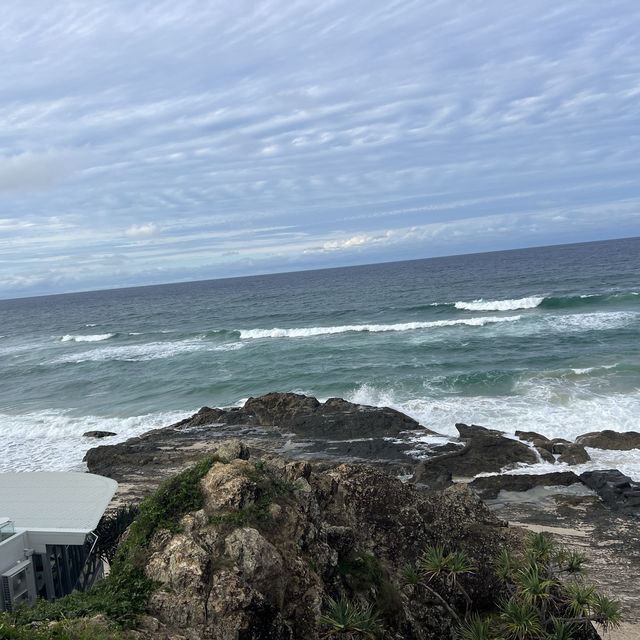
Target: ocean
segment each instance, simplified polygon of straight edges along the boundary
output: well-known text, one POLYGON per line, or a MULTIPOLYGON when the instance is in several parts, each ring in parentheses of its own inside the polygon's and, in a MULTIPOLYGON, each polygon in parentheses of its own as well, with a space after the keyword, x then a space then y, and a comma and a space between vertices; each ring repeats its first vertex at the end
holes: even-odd
MULTIPOLYGON (((626 239, 301 272, 18 299, 0 301, 0 470, 82 470, 85 450, 99 443, 81 435, 92 428, 117 432, 110 444, 184 418, 203 406, 234 406, 268 391, 293 391, 326 399, 335 395, 356 402, 397 408, 446 436, 456 436, 455 422, 475 423, 513 434, 517 429, 571 439, 585 432, 607 429, 640 431, 640 238, 626 239)), ((616 467, 640 481, 640 452, 590 451, 593 461, 576 469, 616 467)), ((535 469, 543 473, 552 466, 541 462, 535 469)))

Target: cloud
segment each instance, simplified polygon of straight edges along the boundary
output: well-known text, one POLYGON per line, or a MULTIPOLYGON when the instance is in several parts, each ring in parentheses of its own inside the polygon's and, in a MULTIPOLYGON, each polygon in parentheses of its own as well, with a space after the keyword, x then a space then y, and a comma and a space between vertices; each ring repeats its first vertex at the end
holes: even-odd
POLYGON ((143 237, 149 237, 155 235, 158 231, 158 227, 155 223, 151 222, 150 223, 136 224, 131 225, 125 232, 126 236, 134 238, 143 237))
POLYGON ((80 255, 120 255, 117 269, 105 259, 100 275, 102 286, 170 273, 200 275, 223 254, 238 273, 287 268, 331 265, 344 261, 406 258, 526 243, 593 239, 637 232, 637 219, 619 203, 637 196, 637 115, 640 108, 637 69, 639 4, 631 0, 616 0, 611 4, 542 0, 535 3, 397 2, 378 6, 364 0, 315 3, 276 0, 255 4, 115 0, 89 10, 74 0, 55 4, 36 0, 14 5, 0 25, 0 39, 11 54, 0 68, 3 101, 0 105, 0 248, 0 283, 35 272, 38 260, 47 261, 53 290, 77 268, 77 287, 84 288, 80 255), (526 213, 543 216, 558 208, 555 222, 536 234, 526 213), (584 208, 588 204, 601 208, 603 220, 593 219, 584 208), (461 222, 477 229, 475 245, 461 222), (499 231, 516 214, 508 235, 499 231))
POLYGON ((26 152, 11 156, 0 156, 0 192, 27 192, 48 189, 71 175, 76 167, 77 155, 68 151, 48 151, 46 152, 26 152))

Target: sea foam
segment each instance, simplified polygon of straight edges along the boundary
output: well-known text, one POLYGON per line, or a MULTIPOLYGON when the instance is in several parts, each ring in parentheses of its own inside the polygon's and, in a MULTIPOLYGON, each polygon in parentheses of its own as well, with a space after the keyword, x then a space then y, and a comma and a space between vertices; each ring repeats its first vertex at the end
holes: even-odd
MULTIPOLYGON (((637 429, 637 417, 640 413, 640 390, 630 393, 618 393, 605 396, 596 392, 586 393, 582 387, 566 385, 562 394, 558 387, 541 382, 521 389, 519 395, 497 396, 444 396, 434 393, 427 387, 423 397, 406 398, 401 391, 390 388, 381 388, 366 384, 347 396, 349 401, 376 406, 387 406, 406 413, 426 427, 448 437, 458 437, 456 422, 472 423, 499 430, 513 438, 516 430, 532 430, 549 438, 560 437, 573 441, 580 434, 608 429, 623 432, 637 429)), ((640 463, 636 450, 626 452, 589 449, 593 461, 582 470, 597 468, 616 468, 640 481, 640 463)), ((551 464, 548 469, 539 466, 527 467, 530 473, 541 473, 561 468, 551 464)), ((415 444, 420 444, 424 438, 418 437, 415 444)))
POLYGON ((479 311, 508 311, 522 309, 529 309, 537 307, 545 299, 540 296, 532 296, 518 299, 494 300, 486 300, 480 299, 469 302, 459 301, 454 304, 455 308, 460 310, 479 311))
POLYGON ((206 349, 206 344, 200 340, 183 340, 181 341, 153 342, 140 344, 105 347, 66 355, 51 361, 55 364, 70 363, 95 362, 115 360, 126 361, 145 361, 168 358, 181 354, 206 349))
POLYGON ((65 335, 61 338, 61 342, 98 342, 108 340, 116 335, 112 333, 106 333, 104 334, 80 335, 65 335))
POLYGON ((423 322, 414 322, 390 324, 372 324, 329 326, 323 327, 258 329, 240 330, 240 338, 245 339, 276 338, 301 338, 325 335, 355 332, 398 332, 419 330, 423 329, 462 326, 480 327, 485 325, 506 322, 516 322, 521 319, 521 315, 505 317, 483 317, 423 322))
POLYGON ((0 414, 0 439, 3 444, 3 454, 0 458, 0 472, 15 471, 83 471, 87 469, 82 461, 85 451, 99 443, 94 439, 83 437, 83 433, 90 430, 103 430, 115 432, 116 436, 110 437, 102 443, 114 444, 153 429, 175 423, 194 412, 166 412, 119 418, 95 416, 74 416, 70 412, 51 409, 17 415, 0 414))

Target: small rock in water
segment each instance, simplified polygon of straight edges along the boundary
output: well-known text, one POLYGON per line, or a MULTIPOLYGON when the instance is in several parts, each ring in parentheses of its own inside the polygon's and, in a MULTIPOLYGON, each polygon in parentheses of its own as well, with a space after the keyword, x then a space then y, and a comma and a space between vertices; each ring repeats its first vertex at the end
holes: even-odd
POLYGON ((91 430, 93 431, 88 431, 83 434, 83 437, 101 438, 118 435, 114 432, 97 430, 91 430))

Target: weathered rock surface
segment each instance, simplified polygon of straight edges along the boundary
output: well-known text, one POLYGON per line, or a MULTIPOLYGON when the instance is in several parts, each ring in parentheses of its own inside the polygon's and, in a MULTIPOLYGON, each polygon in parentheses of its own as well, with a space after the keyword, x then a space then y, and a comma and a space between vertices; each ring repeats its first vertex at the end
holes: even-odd
POLYGON ((221 439, 240 438, 254 451, 286 453, 289 458, 378 463, 405 473, 412 471, 415 460, 410 453, 416 445, 400 436, 414 431, 423 435, 434 433, 406 415, 392 409, 359 405, 336 398, 320 403, 317 399, 294 393, 271 393, 257 398, 250 398, 242 408, 218 409, 204 407, 191 417, 161 429, 155 429, 119 444, 95 447, 87 452, 85 459, 90 472, 110 476, 122 483, 143 484, 146 478, 155 483, 216 449, 221 439))
POLYGON ((422 461, 417 467, 412 480, 433 489, 438 490, 450 483, 453 477, 470 478, 482 472, 496 472, 519 463, 537 463, 537 457, 532 448, 517 440, 505 437, 501 432, 474 425, 467 425, 460 423, 455 425, 465 446, 461 449, 422 461))
POLYGON ((605 430, 598 432, 591 432, 577 437, 576 443, 589 447, 602 449, 623 450, 628 450, 640 448, 640 433, 634 431, 626 432, 617 432, 610 430, 605 430))
POLYGON ((426 544, 443 544, 448 549, 466 549, 476 570, 461 577, 471 597, 478 603, 491 601, 499 589, 490 564, 500 545, 510 546, 520 540, 520 533, 504 527, 472 491, 459 484, 431 497, 375 468, 359 465, 327 466, 308 462, 289 462, 275 456, 266 462, 240 459, 215 464, 202 481, 205 503, 203 510, 184 516, 181 533, 157 532, 151 544, 152 554, 145 573, 163 585, 152 595, 147 611, 155 622, 153 631, 138 630, 138 638, 213 638, 217 640, 320 638, 327 629, 320 626, 317 618, 325 611, 329 597, 375 602, 396 639, 454 638, 455 622, 446 609, 419 586, 405 586, 401 573, 406 566, 414 566, 426 544), (247 514, 245 521, 234 520, 229 514, 247 514))
POLYGON ((640 516, 640 484, 617 470, 597 470, 581 473, 580 478, 583 483, 598 493, 605 504, 612 509, 640 516))

